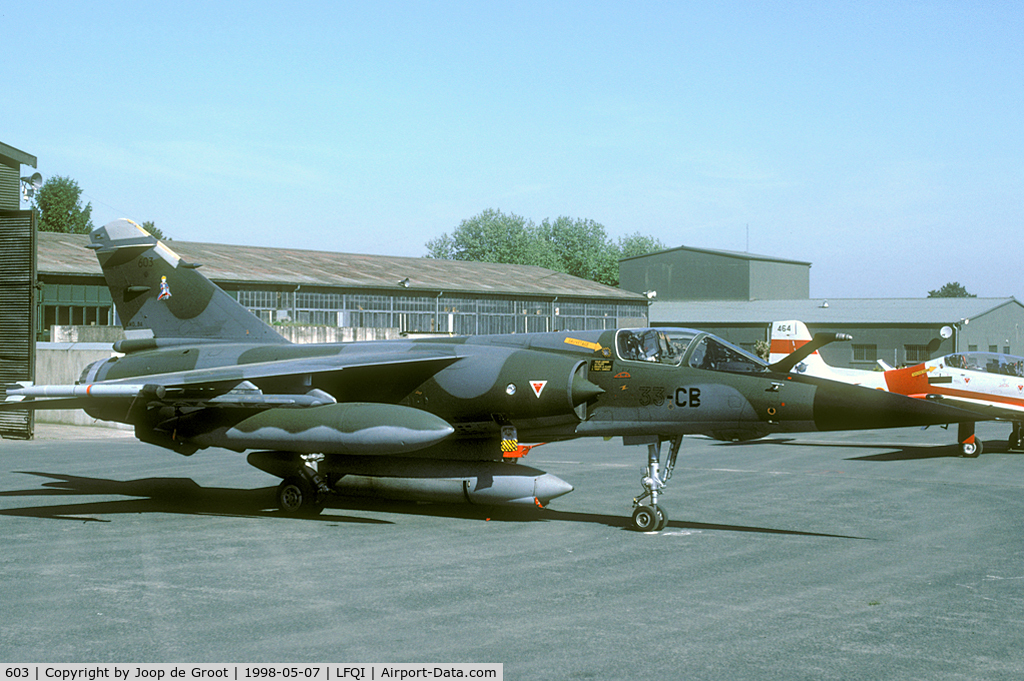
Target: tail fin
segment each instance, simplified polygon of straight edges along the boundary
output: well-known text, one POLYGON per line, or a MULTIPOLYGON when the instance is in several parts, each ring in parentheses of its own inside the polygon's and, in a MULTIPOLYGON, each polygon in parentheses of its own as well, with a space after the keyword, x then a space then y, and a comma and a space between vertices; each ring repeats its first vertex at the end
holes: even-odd
POLYGON ((197 265, 184 262, 178 255, 131 220, 120 219, 92 231, 89 248, 95 250, 114 303, 126 332, 150 330, 154 338, 230 341, 261 343, 288 343, 285 339, 196 270, 197 265))
MULTIPOLYGON (((774 364, 783 360, 789 355, 812 340, 812 336, 804 323, 797 320, 772 322, 771 330, 769 363, 774 364)), ((835 372, 823 359, 816 349, 792 370, 794 371, 836 380, 835 372)))

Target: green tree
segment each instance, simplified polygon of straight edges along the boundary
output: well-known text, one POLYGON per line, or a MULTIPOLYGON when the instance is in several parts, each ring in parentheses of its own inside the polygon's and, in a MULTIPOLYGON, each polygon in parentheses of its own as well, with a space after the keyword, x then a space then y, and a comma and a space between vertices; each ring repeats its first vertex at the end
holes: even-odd
POLYGON ((618 250, 607 236, 604 226, 590 219, 574 219, 563 216, 553 221, 545 219, 539 227, 538 236, 549 248, 555 262, 550 268, 574 276, 595 281, 609 285, 618 285, 618 250))
POLYGON ((142 223, 142 227, 150 234, 158 239, 162 241, 171 240, 170 238, 165 236, 160 229, 155 227, 155 223, 152 221, 146 221, 142 223))
POLYGON ((638 256, 667 249, 666 246, 659 240, 650 236, 644 236, 638 232, 621 238, 618 241, 619 259, 638 256))
POLYGON ((546 219, 539 225, 524 217, 489 209, 461 223, 452 233, 446 233, 426 243, 428 258, 534 265, 613 286, 618 286, 618 262, 620 258, 665 249, 659 240, 637 234, 622 238, 616 243, 608 238, 604 225, 589 219, 562 217, 553 220, 546 219))
POLYGON ((927 293, 929 298, 972 298, 977 297, 976 294, 971 294, 958 282, 951 282, 936 290, 931 290, 927 293))
POLYGON ((68 177, 54 176, 45 181, 35 195, 34 208, 37 212, 37 224, 40 231, 86 234, 92 231, 93 225, 91 219, 91 202, 83 208, 81 204, 81 190, 77 182, 68 177))
POLYGON ((463 221, 450 235, 446 233, 426 244, 428 258, 530 265, 537 265, 546 260, 543 248, 537 238, 537 228, 529 219, 513 214, 508 215, 489 208, 478 215, 463 221))

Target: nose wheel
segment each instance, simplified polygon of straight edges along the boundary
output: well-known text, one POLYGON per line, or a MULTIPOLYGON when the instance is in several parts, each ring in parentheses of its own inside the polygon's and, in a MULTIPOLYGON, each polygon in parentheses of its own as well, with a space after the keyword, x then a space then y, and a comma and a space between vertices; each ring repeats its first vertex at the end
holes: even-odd
POLYGON ((668 458, 663 469, 661 461, 661 440, 648 443, 648 461, 646 470, 641 482, 644 492, 633 500, 632 527, 641 532, 655 532, 664 529, 668 522, 668 516, 658 504, 659 494, 665 489, 673 471, 682 441, 682 435, 671 439, 668 458))
POLYGON ((639 505, 634 510, 632 516, 632 522, 635 529, 641 532, 661 531, 665 527, 668 521, 667 516, 659 506, 639 505))

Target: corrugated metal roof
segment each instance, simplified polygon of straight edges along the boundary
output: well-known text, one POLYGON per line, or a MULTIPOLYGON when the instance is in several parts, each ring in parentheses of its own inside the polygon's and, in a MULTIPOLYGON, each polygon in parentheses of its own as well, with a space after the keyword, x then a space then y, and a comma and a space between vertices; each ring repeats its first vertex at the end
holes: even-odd
POLYGON ((798 319, 810 325, 821 324, 886 324, 890 325, 921 324, 947 324, 965 318, 978 317, 1004 305, 1024 306, 1014 298, 905 298, 883 299, 808 299, 789 300, 654 302, 648 311, 652 324, 683 323, 694 326, 705 324, 750 324, 792 319, 798 319))
POLYGON ((34 156, 3 143, 0 143, 0 161, 3 161, 5 165, 28 165, 34 168, 37 166, 37 158, 34 156))
MULTIPOLYGON (((320 286, 416 292, 416 291, 498 295, 559 296, 647 304, 645 296, 542 268, 529 266, 370 255, 175 241, 166 244, 186 261, 201 264, 203 275, 217 282, 320 286), (407 277, 409 281, 406 288, 398 284, 407 277)), ((93 252, 84 247, 89 243, 88 235, 40 232, 38 242, 38 270, 41 275, 102 275, 101 270, 93 252)))

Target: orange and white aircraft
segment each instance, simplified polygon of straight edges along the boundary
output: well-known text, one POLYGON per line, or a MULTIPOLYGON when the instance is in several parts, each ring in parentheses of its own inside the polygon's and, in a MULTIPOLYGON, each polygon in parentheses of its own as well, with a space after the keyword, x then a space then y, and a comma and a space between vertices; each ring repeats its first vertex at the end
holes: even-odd
MULTIPOLYGON (((1012 425, 1008 443, 1010 451, 1024 451, 1024 357, 988 352, 958 352, 907 367, 893 368, 879 361, 881 371, 873 371, 832 367, 825 362, 818 352, 814 351, 793 367, 792 371, 884 390, 919 398, 946 402, 977 413, 980 420, 1008 420, 1012 425)), ((806 325, 796 320, 772 322, 769 362, 781 361, 789 354, 811 341, 812 337, 806 325)), ((958 438, 963 456, 976 457, 982 452, 983 442, 975 436, 975 423, 967 422, 959 425, 958 438)))

